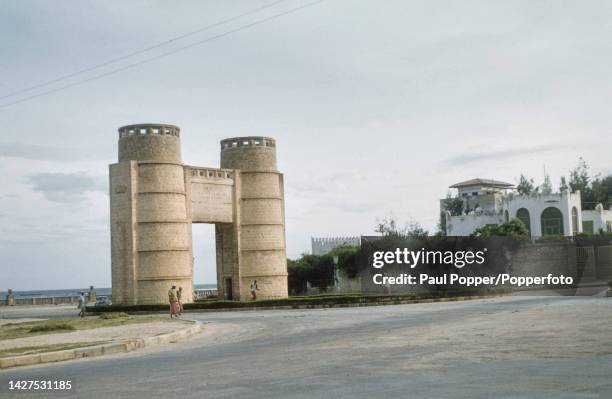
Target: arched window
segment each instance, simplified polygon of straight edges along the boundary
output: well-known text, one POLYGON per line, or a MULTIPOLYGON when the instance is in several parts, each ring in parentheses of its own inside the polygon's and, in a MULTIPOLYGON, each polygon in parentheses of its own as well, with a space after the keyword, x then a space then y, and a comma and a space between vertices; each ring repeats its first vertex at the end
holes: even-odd
POLYGON ((578 234, 578 212, 576 207, 573 207, 571 213, 572 211, 572 232, 574 236, 578 234))
POLYGON ((563 226, 563 217, 561 212, 558 208, 554 207, 548 207, 541 213, 541 218, 542 236, 563 235, 564 231, 563 226))
POLYGON ((531 234, 530 220, 530 216, 529 211, 525 208, 521 208, 517 211, 516 216, 526 227, 530 234, 531 234))
POLYGON ((508 222, 509 220, 509 214, 507 210, 504 213, 504 218, 505 220, 503 221, 508 222))

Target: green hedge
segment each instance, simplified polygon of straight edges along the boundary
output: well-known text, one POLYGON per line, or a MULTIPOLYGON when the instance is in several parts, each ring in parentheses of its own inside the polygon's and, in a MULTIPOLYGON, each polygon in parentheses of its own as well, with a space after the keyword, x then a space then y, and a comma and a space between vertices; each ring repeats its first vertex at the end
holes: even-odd
MULTIPOLYGON (((449 290, 444 292, 430 293, 423 295, 412 294, 396 295, 373 295, 351 294, 327 294, 312 296, 296 296, 283 299, 261 300, 244 302, 224 300, 204 301, 184 304, 184 310, 190 310, 207 309, 211 310, 220 309, 253 308, 284 306, 289 306, 297 308, 301 306, 329 306, 351 304, 390 303, 398 303, 402 301, 428 299, 504 294, 510 293, 510 289, 491 289, 481 290, 449 290)), ((95 312, 110 312, 159 311, 168 311, 169 304, 149 304, 145 305, 114 305, 102 307, 88 307, 86 311, 95 312)))

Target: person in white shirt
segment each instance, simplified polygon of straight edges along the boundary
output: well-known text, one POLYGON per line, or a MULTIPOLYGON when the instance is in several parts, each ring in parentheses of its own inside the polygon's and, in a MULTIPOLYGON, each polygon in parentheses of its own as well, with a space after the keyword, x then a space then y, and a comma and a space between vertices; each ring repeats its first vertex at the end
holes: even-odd
POLYGON ((85 310, 87 301, 86 300, 85 293, 82 291, 80 294, 78 302, 78 308, 80 309, 79 316, 81 317, 85 317, 85 310))
POLYGON ((253 280, 251 283, 250 287, 251 297, 252 295, 252 300, 256 300, 256 291, 260 290, 259 289, 257 284, 257 280, 253 280))

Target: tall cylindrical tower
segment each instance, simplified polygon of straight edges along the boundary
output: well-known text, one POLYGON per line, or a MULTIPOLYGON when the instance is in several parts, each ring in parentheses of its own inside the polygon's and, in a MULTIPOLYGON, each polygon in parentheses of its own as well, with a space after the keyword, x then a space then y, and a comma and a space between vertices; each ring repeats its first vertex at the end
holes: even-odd
MULTIPOLYGON (((177 126, 160 124, 139 124, 119 127, 119 164, 130 162, 132 172, 130 176, 132 219, 134 257, 131 271, 127 271, 128 277, 131 272, 133 283, 133 303, 164 303, 168 301, 167 292, 173 284, 183 287, 183 301, 190 302, 193 296, 192 267, 192 248, 190 222, 187 217, 184 172, 181 158, 180 139, 180 130, 177 126)), ((113 288, 116 279, 113 275, 113 288)))
POLYGON ((228 138, 221 141, 221 168, 238 170, 240 179, 236 179, 238 199, 236 217, 238 247, 239 289, 240 298, 248 299, 251 282, 256 279, 259 287, 258 298, 282 298, 288 295, 286 258, 283 175, 277 170, 275 139, 267 137, 251 137, 228 138))

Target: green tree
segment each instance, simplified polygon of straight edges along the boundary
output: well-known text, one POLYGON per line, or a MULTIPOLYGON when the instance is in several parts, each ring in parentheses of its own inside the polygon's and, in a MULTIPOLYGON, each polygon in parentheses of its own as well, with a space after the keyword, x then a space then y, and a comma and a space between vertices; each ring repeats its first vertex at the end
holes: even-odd
POLYGON ((581 196, 582 208, 586 210, 590 210, 594 209, 596 205, 604 200, 607 201, 607 197, 603 193, 605 189, 602 190, 601 181, 606 179, 594 178, 590 176, 589 167, 582 157, 580 157, 577 166, 570 171, 569 184, 572 191, 580 190, 581 196))
POLYGON ((550 179, 550 177, 547 173, 544 177, 544 181, 540 187, 541 193, 547 195, 552 194, 553 190, 552 185, 550 179))
POLYGON ((375 228, 375 231, 384 236, 399 237, 412 239, 417 238, 423 238, 428 236, 429 232, 423 228, 421 224, 416 220, 412 220, 403 227, 399 227, 399 224, 393 215, 390 216, 381 220, 377 220, 375 228))
POLYGON ((519 179, 519 183, 517 184, 516 188, 519 194, 524 195, 528 195, 534 192, 534 180, 529 178, 528 178, 522 174, 521 174, 519 179))
POLYGON ((566 177, 562 176, 560 180, 559 191, 562 192, 563 192, 569 189, 569 187, 566 180, 566 177))
POLYGON ((288 259, 288 284, 290 292, 295 294, 304 293, 306 289, 307 282, 310 281, 314 286, 319 287, 321 291, 325 291, 334 278, 334 265, 332 257, 328 254, 323 256, 304 254, 299 258, 294 260, 288 259))
POLYGON ((429 236, 429 231, 425 229, 419 222, 415 220, 411 220, 406 226, 404 230, 404 234, 406 237, 411 239, 426 238, 429 236))
POLYGON ((605 209, 609 209, 612 204, 612 175, 609 175, 602 178, 596 178, 591 181, 591 185, 592 199, 594 203, 601 203, 605 209))
POLYGON ((375 232, 379 233, 384 236, 399 236, 401 233, 398 227, 397 222, 395 217, 392 214, 386 217, 381 220, 377 219, 375 228, 375 232))
POLYGON ((570 171, 569 185, 573 192, 579 190, 584 193, 588 192, 590 180, 589 171, 588 165, 581 156, 576 167, 570 171))
POLYGON ((360 247, 344 245, 335 248, 328 254, 333 257, 338 256, 338 269, 344 272, 349 278, 353 278, 357 276, 358 271, 360 251, 360 247))
POLYGON ((440 237, 445 237, 446 235, 446 216, 444 213, 440 213, 440 217, 438 222, 437 225, 437 231, 434 235, 440 237))
POLYGON ((451 193, 447 193, 447 197, 443 202, 443 211, 448 211, 453 216, 457 216, 462 214, 465 208, 465 204, 462 198, 452 196, 451 193))

